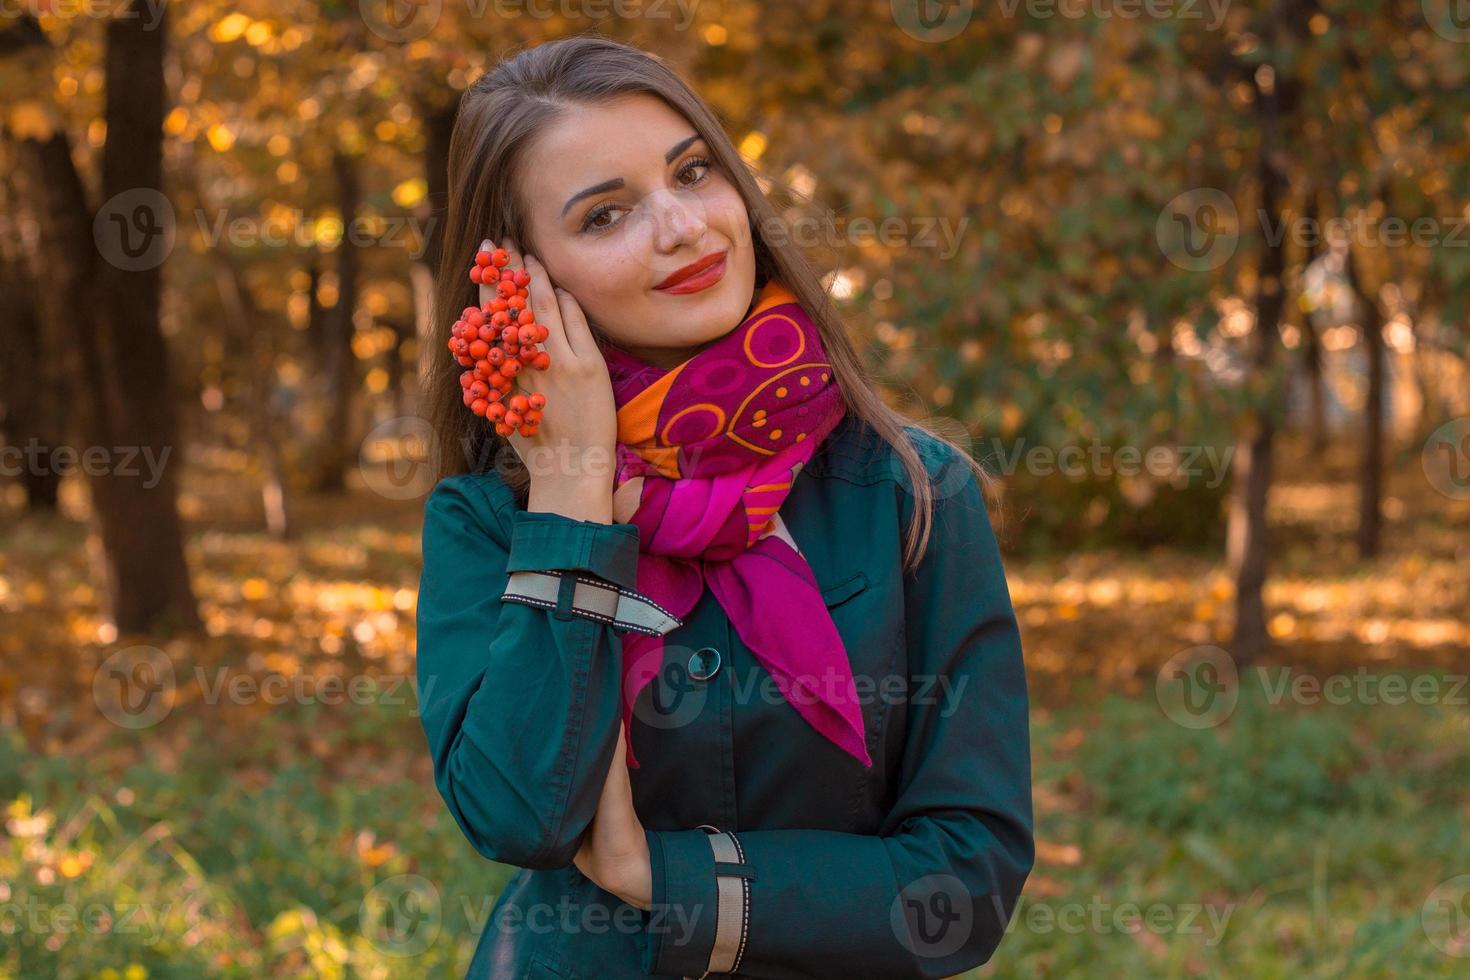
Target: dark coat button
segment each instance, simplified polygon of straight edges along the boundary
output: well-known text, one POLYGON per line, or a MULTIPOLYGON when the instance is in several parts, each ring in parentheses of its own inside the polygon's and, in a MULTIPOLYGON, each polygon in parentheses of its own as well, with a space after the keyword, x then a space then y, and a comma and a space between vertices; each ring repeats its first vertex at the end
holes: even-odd
POLYGON ((691 677, 697 680, 707 680, 715 675, 721 666, 721 655, 717 648, 705 647, 697 650, 691 655, 688 664, 688 670, 691 677))

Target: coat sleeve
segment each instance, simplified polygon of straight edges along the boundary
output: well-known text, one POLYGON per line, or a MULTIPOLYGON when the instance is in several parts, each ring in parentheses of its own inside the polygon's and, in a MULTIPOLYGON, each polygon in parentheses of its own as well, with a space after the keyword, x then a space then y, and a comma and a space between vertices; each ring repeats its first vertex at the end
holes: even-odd
MULTIPOLYGON (((745 878, 748 888, 726 936, 738 935, 735 971, 754 977, 946 977, 988 962, 1004 933, 1034 861, 1027 692, 1018 629, 980 486, 964 462, 952 456, 936 477, 934 524, 925 557, 914 575, 904 577, 910 688, 896 799, 878 835, 799 829, 736 831, 733 835, 738 861, 719 865, 720 872, 745 878), (952 695, 934 694, 939 677, 949 678, 952 695)), ((698 977, 707 968, 715 941, 718 898, 714 852, 705 829, 648 832, 653 876, 653 902, 642 966, 650 973, 698 977)))
POLYGON ((504 485, 493 475, 462 475, 443 479, 427 499, 422 536, 423 565, 416 618, 420 718, 432 756, 436 786, 466 837, 480 854, 493 860, 525 868, 553 868, 571 865, 581 836, 592 819, 615 749, 620 717, 618 663, 621 641, 608 625, 577 615, 559 616, 557 610, 501 600, 510 571, 576 569, 631 589, 635 585, 639 535, 636 525, 580 521, 559 514, 519 510, 504 485))

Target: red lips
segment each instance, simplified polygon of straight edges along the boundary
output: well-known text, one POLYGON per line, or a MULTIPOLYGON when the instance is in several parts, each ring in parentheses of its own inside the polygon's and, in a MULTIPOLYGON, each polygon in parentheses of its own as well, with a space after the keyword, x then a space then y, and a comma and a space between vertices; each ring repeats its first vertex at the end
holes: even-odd
POLYGON ((721 261, 727 253, 723 250, 705 256, 686 266, 677 270, 671 274, 654 288, 659 289, 666 289, 695 276, 721 261))

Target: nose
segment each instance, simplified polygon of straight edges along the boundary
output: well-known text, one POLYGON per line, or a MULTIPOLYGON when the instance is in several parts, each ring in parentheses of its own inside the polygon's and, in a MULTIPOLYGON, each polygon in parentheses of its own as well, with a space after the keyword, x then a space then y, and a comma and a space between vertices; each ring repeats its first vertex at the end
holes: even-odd
POLYGON ((694 196, 668 192, 659 192, 651 202, 654 222, 654 245, 657 250, 664 253, 674 253, 682 246, 699 242, 704 236, 707 222, 701 204, 694 196))

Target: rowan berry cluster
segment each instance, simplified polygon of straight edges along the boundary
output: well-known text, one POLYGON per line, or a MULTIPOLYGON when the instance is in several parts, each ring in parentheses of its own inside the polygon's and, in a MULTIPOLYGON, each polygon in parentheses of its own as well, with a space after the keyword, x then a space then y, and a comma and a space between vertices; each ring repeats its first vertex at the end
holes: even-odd
POLYGON ((448 348, 461 366, 468 368, 460 375, 464 404, 474 413, 494 423, 497 434, 508 437, 513 431, 529 438, 537 433, 546 401, 544 394, 538 391, 511 393, 521 372, 527 368, 544 371, 551 365, 549 353, 540 346, 550 333, 547 327, 537 323, 530 307, 528 287, 532 277, 523 269, 510 269, 507 250, 479 251, 469 272, 471 282, 490 287, 496 294, 481 306, 467 307, 453 326, 448 348))

